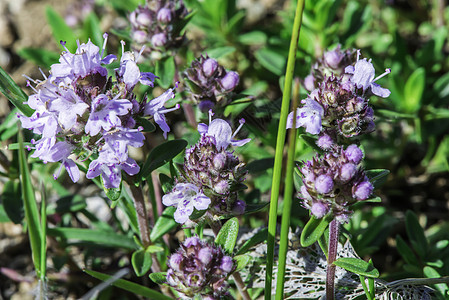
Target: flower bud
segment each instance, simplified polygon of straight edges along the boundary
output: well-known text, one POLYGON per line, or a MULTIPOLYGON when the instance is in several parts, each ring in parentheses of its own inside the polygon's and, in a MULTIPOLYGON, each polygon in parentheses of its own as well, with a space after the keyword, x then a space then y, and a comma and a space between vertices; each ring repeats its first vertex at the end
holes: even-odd
POLYGON ((197 237, 189 237, 191 238, 187 238, 184 242, 183 245, 187 248, 193 247, 197 246, 200 242, 200 239, 197 237))
POLYGON ((199 108, 201 112, 207 112, 215 107, 215 103, 209 100, 203 100, 198 104, 198 108, 199 108))
POLYGON ((342 182, 347 182, 351 180, 355 174, 357 169, 355 164, 351 163, 345 163, 340 169, 340 180, 344 181, 342 182))
POLYGON ((170 258, 169 261, 170 267, 174 270, 179 272, 180 270, 181 272, 180 263, 181 263, 183 259, 182 255, 178 253, 174 253, 170 258))
POLYGON ((226 154, 222 153, 217 153, 213 159, 213 164, 215 169, 220 170, 224 168, 227 160, 226 158, 226 154))
POLYGON ((236 215, 240 215, 244 214, 246 206, 246 204, 245 202, 241 200, 237 200, 236 202, 235 200, 234 206, 232 210, 233 214, 236 215))
POLYGON ((228 256, 224 256, 222 259, 220 267, 223 271, 227 273, 231 272, 234 265, 232 258, 228 256))
POLYGON ((324 53, 324 60, 327 65, 334 69, 336 69, 338 68, 341 61, 344 56, 344 54, 337 50, 332 50, 334 51, 328 51, 324 53))
POLYGON ((153 35, 151 39, 151 42, 154 47, 160 47, 164 46, 167 42, 167 39, 164 33, 160 33, 153 35))
POLYGON ((369 197, 372 193, 374 188, 372 184, 368 181, 364 181, 360 183, 354 188, 354 197, 358 200, 365 200, 369 198, 369 197))
POLYGON ((210 77, 212 76, 217 69, 218 67, 218 63, 215 59, 209 58, 205 61, 204 62, 202 68, 202 70, 205 76, 210 77))
POLYGON ((227 181, 228 180, 221 180, 213 187, 215 192, 219 193, 220 194, 225 194, 229 189, 229 185, 227 181))
POLYGON ((225 76, 222 78, 220 82, 223 89, 227 91, 234 89, 238 84, 239 82, 239 76, 236 72, 230 71, 231 72, 227 72, 225 76))
POLYGON ((135 42, 139 44, 143 44, 147 42, 147 39, 148 35, 145 31, 139 30, 132 32, 132 37, 135 42))
POLYGON ((348 146, 346 150, 344 152, 346 156, 348 159, 356 164, 358 164, 362 161, 363 155, 363 153, 361 149, 354 144, 353 144, 349 146, 348 146))
POLYGON ((311 91, 315 89, 315 79, 313 75, 311 74, 307 76, 306 77, 304 80, 304 86, 306 90, 311 91))
POLYGON ((167 8, 162 8, 158 11, 157 16, 157 20, 162 23, 169 23, 172 19, 172 17, 171 10, 167 8))
POLYGON ((203 248, 199 251, 198 256, 199 260, 204 264, 207 265, 212 259, 212 252, 211 248, 206 247, 208 248, 203 248))
POLYGON ((327 214, 328 210, 328 209, 327 205, 321 202, 314 202, 312 205, 311 209, 311 213, 317 218, 321 218, 327 214))
POLYGON ((318 138, 317 142, 316 142, 318 146, 324 150, 328 150, 329 149, 333 146, 334 142, 332 138, 329 135, 325 134, 323 135, 322 135, 318 138))
POLYGON ((319 175, 315 182, 315 188, 318 193, 322 194, 326 194, 330 192, 333 189, 334 185, 333 181, 331 177, 327 175, 319 175))
POLYGON ((145 10, 141 12, 136 15, 136 22, 140 25, 145 27, 151 24, 152 22, 152 20, 150 12, 145 10))

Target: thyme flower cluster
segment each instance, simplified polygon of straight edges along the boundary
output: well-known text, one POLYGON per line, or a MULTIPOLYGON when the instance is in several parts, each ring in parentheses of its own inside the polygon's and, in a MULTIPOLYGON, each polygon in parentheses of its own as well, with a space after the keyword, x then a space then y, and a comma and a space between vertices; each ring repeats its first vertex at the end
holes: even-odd
MULTIPOLYGON (((28 104, 35 111, 31 117, 19 115, 22 126, 41 136, 40 140, 32 140, 34 152, 31 156, 39 158, 45 162, 60 162, 66 169, 72 181, 77 182, 80 177, 80 171, 75 161, 91 160, 86 177, 91 179, 101 175, 105 188, 116 188, 120 186, 122 170, 131 175, 137 174, 140 169, 136 161, 128 156, 128 147, 141 147, 145 138, 142 132, 142 127, 137 124, 137 118, 151 116, 164 132, 164 137, 170 130, 165 120, 164 114, 172 110, 164 108, 165 102, 174 97, 173 89, 168 90, 160 96, 150 101, 137 101, 133 90, 138 82, 152 87, 156 76, 149 72, 140 72, 136 62, 141 54, 123 51, 119 66, 115 71, 115 82, 108 75, 107 66, 118 58, 114 55, 103 56, 108 36, 106 33, 103 48, 100 54, 100 49, 89 40, 86 44, 79 44, 74 54, 67 49, 62 54, 58 63, 51 66, 50 75, 42 81, 35 80, 34 94, 29 97, 28 104)), ((59 175, 61 168, 54 174, 55 180, 59 175)))
POLYGON ((236 72, 225 70, 215 59, 211 58, 207 56, 201 56, 192 62, 190 67, 185 72, 186 82, 191 92, 191 96, 195 102, 199 104, 199 109, 204 112, 214 108, 217 105, 223 106, 229 103, 232 90, 239 84, 239 76, 236 72))
POLYGON ((131 25, 131 36, 134 42, 140 47, 143 45, 149 45, 148 51, 143 54, 147 54, 151 50, 164 50, 177 49, 186 42, 185 35, 180 35, 183 22, 188 14, 188 12, 182 1, 166 0, 156 0, 158 1, 147 2, 144 6, 140 5, 137 9, 130 13, 129 18, 131 25))
POLYGON ((170 256, 167 264, 169 268, 166 275, 167 284, 173 287, 173 288, 187 297, 192 297, 198 295, 205 299, 213 300, 214 299, 222 299, 229 294, 228 292, 229 286, 226 280, 236 268, 235 264, 232 257, 226 255, 224 251, 219 247, 202 241, 197 237, 190 237, 185 240, 178 251, 170 256))
MULTIPOLYGON (((348 207, 356 202, 369 199, 373 191, 373 186, 367 177, 361 165, 363 157, 363 152, 351 139, 375 130, 374 111, 369 105, 369 97, 373 95, 385 98, 390 95, 390 91, 377 84, 376 80, 391 72, 389 68, 383 74, 375 78, 375 70, 370 60, 360 58, 360 51, 350 50, 343 51, 339 47, 326 53, 313 65, 311 74, 305 79, 305 87, 310 90, 308 97, 302 101, 302 106, 296 110, 296 127, 304 127, 306 132, 314 135, 318 135, 317 144, 326 153, 302 164, 299 169, 303 178, 303 183, 300 194, 304 206, 309 209, 315 217, 320 218, 330 214, 341 222, 347 222, 351 212, 348 207)), ((287 128, 291 128, 293 124, 293 112, 288 115, 287 128)))
POLYGON ((217 119, 212 120, 212 112, 210 112, 210 124, 199 123, 198 127, 201 137, 198 143, 186 150, 184 168, 178 182, 170 193, 163 196, 162 201, 164 205, 177 207, 174 217, 177 223, 185 223, 193 213, 194 209, 201 210, 207 210, 214 215, 241 215, 245 209, 245 202, 238 199, 238 192, 244 188, 243 182, 246 174, 245 165, 231 151, 226 150, 230 146, 241 146, 247 143, 251 139, 233 140, 235 136, 244 123, 244 119, 240 121, 240 126, 233 134, 231 127, 225 120, 217 119))

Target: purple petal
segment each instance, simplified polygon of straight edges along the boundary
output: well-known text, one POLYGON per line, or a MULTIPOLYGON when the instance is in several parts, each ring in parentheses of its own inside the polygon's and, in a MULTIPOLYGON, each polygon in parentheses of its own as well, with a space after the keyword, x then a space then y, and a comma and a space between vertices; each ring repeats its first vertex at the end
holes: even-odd
POLYGON ((208 130, 208 125, 207 125, 203 123, 199 123, 197 127, 199 133, 202 134, 206 134, 208 130))
POLYGON ((193 211, 193 206, 191 205, 187 206, 183 206, 179 207, 178 208, 174 214, 174 218, 176 222, 180 224, 184 224, 189 218, 193 211))
POLYGON ((379 97, 388 98, 391 93, 388 89, 384 88, 383 88, 379 85, 375 83, 372 83, 371 86, 371 90, 373 94, 379 96, 379 97))
POLYGON ((159 77, 150 72, 141 72, 140 75, 140 83, 144 84, 145 85, 153 87, 154 85, 154 80, 159 77))
POLYGON ((194 207, 198 210, 204 210, 208 208, 211 202, 210 198, 209 198, 203 194, 198 194, 194 199, 193 203, 194 207))
POLYGON ((231 145, 234 146, 242 146, 251 141, 251 139, 249 138, 241 140, 231 140, 231 145))
POLYGON ((77 182, 78 181, 80 177, 80 173, 78 168, 76 164, 73 160, 69 159, 66 159, 64 163, 64 167, 65 167, 70 177, 73 182, 77 182))

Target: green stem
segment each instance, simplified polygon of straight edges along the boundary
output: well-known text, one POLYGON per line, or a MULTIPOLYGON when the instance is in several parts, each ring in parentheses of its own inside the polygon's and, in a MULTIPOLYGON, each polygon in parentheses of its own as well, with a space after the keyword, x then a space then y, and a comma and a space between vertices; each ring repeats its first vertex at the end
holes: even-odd
POLYGON ((151 203, 151 207, 153 214, 153 224, 155 224, 159 216, 158 209, 157 200, 155 191, 155 187, 154 172, 152 172, 151 177, 151 181, 149 178, 147 181, 149 188, 150 199, 151 203))
POLYGON ((41 269, 40 278, 45 284, 46 274, 46 251, 47 245, 46 241, 47 225, 46 203, 45 185, 42 182, 41 185, 41 190, 42 194, 41 201, 41 269))
POLYGON ((364 291, 367 298, 367 300, 374 300, 371 295, 371 294, 367 286, 365 281, 365 277, 361 275, 359 275, 360 281, 364 291))
POLYGON ((286 174, 284 196, 284 203, 282 217, 282 221, 280 237, 280 245, 278 259, 278 268, 277 277, 276 296, 275 300, 283 300, 283 293, 285 277, 286 262, 286 258, 288 246, 288 237, 290 222, 290 215, 292 203, 292 198, 294 186, 293 182, 294 164, 296 140, 296 109, 299 96, 299 88, 300 86, 299 81, 295 81, 295 86, 293 92, 293 101, 292 106, 293 112, 293 123, 292 128, 289 133, 289 139, 288 154, 286 170, 286 174))
POLYGON ((292 86, 292 82, 298 45, 299 35, 301 26, 305 0, 298 0, 295 15, 287 65, 281 111, 277 138, 275 160, 273 174, 269 217, 267 243, 267 261, 266 268, 265 291, 265 299, 271 299, 272 276, 274 257, 274 248, 276 231, 277 211, 282 169, 283 153, 286 134, 286 124, 289 111, 290 97, 292 86))
POLYGON ((138 223, 140 234, 141 241, 145 249, 151 244, 149 226, 147 213, 146 209, 145 202, 142 191, 140 186, 138 187, 131 183, 130 186, 133 196, 134 204, 136 212, 138 223))

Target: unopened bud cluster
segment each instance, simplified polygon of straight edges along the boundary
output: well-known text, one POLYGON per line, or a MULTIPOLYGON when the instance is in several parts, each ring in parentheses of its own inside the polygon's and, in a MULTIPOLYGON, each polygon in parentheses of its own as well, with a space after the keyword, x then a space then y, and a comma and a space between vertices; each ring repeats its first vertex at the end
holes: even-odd
POLYGON ((167 283, 169 285, 182 294, 187 297, 199 296, 203 299, 222 299, 228 295, 229 284, 225 281, 235 269, 236 267, 232 257, 226 255, 224 251, 219 247, 202 241, 197 237, 191 237, 186 239, 178 251, 170 256, 168 260, 167 283))
POLYGON ((341 222, 346 222, 351 214, 349 207, 358 201, 368 200, 373 193, 373 187, 366 175, 361 164, 363 157, 363 153, 360 148, 353 144, 344 149, 341 145, 321 156, 316 156, 310 161, 305 162, 300 168, 303 184, 300 192, 300 196, 303 200, 303 204, 315 217, 320 218, 330 214, 341 222))
POLYGON ((207 56, 200 56, 198 59, 193 61, 190 68, 185 71, 186 83, 190 89, 193 100, 198 103, 201 111, 205 112, 213 108, 217 105, 225 106, 230 99, 231 94, 230 94, 239 83, 239 75, 233 71, 227 71, 214 59, 207 56))
POLYGON ((182 28, 181 24, 183 19, 189 14, 182 1, 168 0, 159 0, 148 2, 143 6, 141 5, 128 16, 131 24, 131 37, 138 46, 146 45, 150 46, 144 55, 149 54, 153 50, 173 50, 178 48, 186 42, 185 35, 179 34, 182 28))

